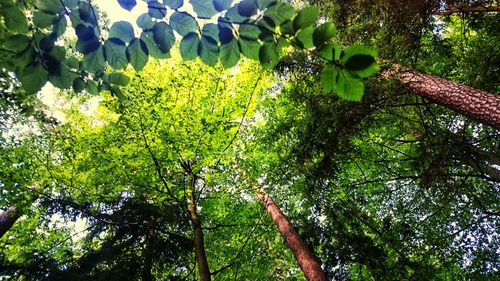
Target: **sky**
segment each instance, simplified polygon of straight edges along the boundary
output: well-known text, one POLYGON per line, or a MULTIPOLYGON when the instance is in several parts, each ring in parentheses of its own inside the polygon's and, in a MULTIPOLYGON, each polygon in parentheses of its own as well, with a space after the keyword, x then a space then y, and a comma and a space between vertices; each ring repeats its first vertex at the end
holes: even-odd
POLYGON ((117 0, 94 0, 92 3, 97 5, 101 10, 101 11, 106 12, 109 18, 112 23, 118 21, 127 21, 134 25, 134 28, 138 28, 135 21, 140 15, 147 12, 147 6, 146 2, 142 1, 137 1, 137 6, 132 9, 132 11, 128 11, 120 7, 117 0))

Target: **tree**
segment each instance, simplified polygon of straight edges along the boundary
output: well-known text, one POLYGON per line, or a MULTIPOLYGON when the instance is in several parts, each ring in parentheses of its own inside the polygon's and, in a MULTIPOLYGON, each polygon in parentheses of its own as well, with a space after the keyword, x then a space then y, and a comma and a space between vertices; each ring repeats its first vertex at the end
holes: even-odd
POLYGON ((5 211, 3 211, 0 215, 0 237, 1 237, 10 229, 20 216, 19 212, 18 211, 15 207, 10 207, 5 211))

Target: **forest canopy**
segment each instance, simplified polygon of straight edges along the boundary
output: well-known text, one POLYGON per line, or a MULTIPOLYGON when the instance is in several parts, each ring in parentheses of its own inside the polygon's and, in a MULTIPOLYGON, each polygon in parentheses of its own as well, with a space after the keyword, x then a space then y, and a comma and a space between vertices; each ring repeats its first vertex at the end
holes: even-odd
POLYGON ((500 80, 500 15, 497 1, 456 1, 452 0, 392 1, 350 0, 346 1, 204 0, 119 0, 110 2, 79 0, 0 1, 0 280, 451 280, 498 280, 500 276, 500 80))

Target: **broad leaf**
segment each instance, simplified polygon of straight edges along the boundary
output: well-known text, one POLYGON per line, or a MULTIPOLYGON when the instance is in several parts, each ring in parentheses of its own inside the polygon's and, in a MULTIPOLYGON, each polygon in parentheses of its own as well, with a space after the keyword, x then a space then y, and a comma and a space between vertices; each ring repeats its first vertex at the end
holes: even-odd
POLYGON ((361 101, 364 93, 364 85, 361 79, 352 75, 349 71, 343 69, 339 71, 338 82, 335 89, 336 94, 340 97, 347 100, 352 101, 361 101))
POLYGON ((315 47, 319 47, 326 43, 330 40, 332 39, 336 32, 336 29, 334 24, 330 22, 326 22, 315 29, 313 35, 313 40, 315 47))
POLYGON ((344 55, 341 59, 341 63, 344 64, 345 68, 354 74, 362 78, 368 77, 378 72, 380 68, 376 62, 376 52, 372 49, 366 46, 362 45, 353 45, 348 47, 344 51, 344 55))
POLYGON ((233 0, 212 0, 213 2, 214 8, 219 12, 226 10, 231 7, 232 1, 233 0))
POLYGON ((238 62, 240 58, 240 52, 238 42, 234 37, 229 42, 225 43, 220 46, 220 57, 221 63, 225 68, 229 68, 235 66, 238 62))
POLYGON ((324 45, 319 49, 319 55, 321 58, 330 62, 337 61, 340 59, 341 47, 340 45, 333 43, 329 43, 324 45))
POLYGON ((129 22, 123 21, 118 21, 120 22, 115 22, 111 27, 109 33, 109 37, 112 38, 116 38, 126 43, 130 42, 135 37, 134 35, 134 31, 133 27, 129 22))
POLYGON ((209 0, 190 0, 191 5, 192 4, 194 12, 196 13, 199 18, 204 18, 208 19, 213 17, 214 15, 218 13, 214 6, 213 2, 209 0))
POLYGON ((180 51, 181 55, 184 60, 191 60, 197 57, 198 55, 198 49, 200 41, 200 39, 197 33, 190 33, 183 37, 183 38, 180 43, 180 51))
POLYGON ((114 38, 110 38, 105 42, 104 47, 106 59, 110 66, 116 69, 120 69, 126 67, 128 63, 126 52, 126 46, 124 42, 118 39, 114 38))
POLYGON ((202 36, 199 46, 198 50, 198 54, 203 62, 208 65, 212 66, 216 64, 219 56, 219 49, 217 43, 213 38, 206 36, 202 36))
POLYGON ((52 14, 54 15, 59 13, 62 11, 63 7, 61 4, 60 0, 38 0, 36 3, 36 7, 40 10, 47 13, 52 14))
POLYGON ((260 48, 261 46, 259 42, 255 40, 249 40, 242 38, 241 37, 238 41, 240 49, 241 54, 246 57, 251 59, 258 60, 259 60, 259 54, 260 48))
POLYGON ((259 60, 263 68, 271 68, 275 66, 278 62, 279 56, 278 52, 277 47, 274 43, 268 42, 264 44, 264 45, 260 47, 259 54, 259 60))
POLYGON ((39 28, 46 28, 52 25, 53 23, 57 17, 57 16, 40 11, 38 11, 34 13, 33 18, 33 24, 39 28))
POLYGON ((339 76, 338 70, 335 66, 331 64, 327 64, 323 69, 321 73, 320 78, 321 84, 325 93, 329 93, 334 92, 338 83, 338 74, 339 76))
POLYGON ((314 47, 313 38, 313 33, 314 31, 313 27, 308 27, 304 29, 303 29, 298 32, 297 37, 298 41, 301 43, 302 48, 307 49, 314 47))
POLYGON ((169 7, 173 9, 177 9, 181 7, 183 4, 183 0, 163 0, 163 3, 169 7))
POLYGON ((299 12, 296 16, 293 21, 293 23, 295 30, 303 29, 308 27, 314 24, 316 21, 319 15, 319 8, 315 6, 308 6, 299 11, 299 12))
POLYGON ((148 8, 148 12, 151 17, 158 19, 162 19, 166 16, 167 12, 167 9, 164 4, 158 2, 154 0, 150 0, 147 2, 148 8))
POLYGON ((151 29, 154 27, 155 23, 152 18, 148 13, 145 13, 143 14, 137 18, 136 22, 138 26, 144 30, 145 29, 151 29))
POLYGON ((136 0, 118 0, 119 5, 123 8, 129 11, 130 11, 135 7, 137 3, 136 0))
POLYGON ((39 91, 46 83, 48 79, 48 71, 40 64, 35 65, 27 67, 17 76, 22 85, 24 90, 28 93, 35 93, 39 91))
POLYGON ((148 60, 148 57, 149 53, 146 45, 141 39, 135 38, 130 43, 127 47, 126 53, 129 61, 136 71, 138 71, 142 69, 146 64, 148 60))
POLYGON ((1 8, 6 10, 3 11, 3 12, 5 27, 10 30, 14 32, 21 33, 26 33, 28 30, 28 25, 26 17, 24 14, 22 10, 21 10, 15 6, 11 6, 6 8, 1 8))
POLYGON ((108 83, 122 86, 126 86, 130 81, 130 78, 124 74, 122 73, 111 73, 107 75, 107 79, 106 79, 108 83))
POLYGON ((168 53, 175 41, 175 37, 173 31, 173 30, 167 23, 163 22, 159 22, 154 26, 153 30, 154 40, 155 42, 163 53, 168 53))
POLYGON ((169 52, 164 52, 162 51, 154 40, 154 35, 152 31, 145 31, 143 32, 142 32, 140 37, 142 41, 146 44, 149 54, 150 55, 154 58, 162 59, 170 57, 169 56, 169 52))
POLYGON ((184 36, 189 33, 198 31, 198 25, 196 21, 192 16, 185 12, 174 12, 174 13, 170 18, 170 24, 173 29, 182 36, 184 36))
POLYGON ((86 70, 92 72, 96 72, 104 69, 105 61, 104 55, 104 51, 102 47, 98 47, 98 49, 85 55, 83 61, 83 65, 86 70))

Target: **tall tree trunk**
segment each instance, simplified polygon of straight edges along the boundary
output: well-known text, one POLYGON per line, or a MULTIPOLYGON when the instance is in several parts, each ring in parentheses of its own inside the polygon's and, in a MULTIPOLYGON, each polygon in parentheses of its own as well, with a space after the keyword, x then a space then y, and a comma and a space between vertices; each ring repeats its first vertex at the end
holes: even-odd
POLYGON ((395 65, 393 69, 383 72, 382 76, 386 78, 395 77, 417 95, 428 99, 438 104, 453 110, 487 125, 500 129, 500 95, 497 95, 434 76, 418 72, 414 70, 395 65))
POLYGON ((287 218, 273 200, 270 195, 260 188, 256 193, 259 199, 263 205, 284 239, 288 247, 289 247, 308 281, 325 281, 327 280, 326 276, 322 270, 320 265, 315 258, 312 252, 308 248, 293 227, 287 218))
POLYGON ((20 214, 16 207, 9 207, 6 211, 0 214, 0 238, 11 228, 20 216, 20 214))
POLYGON ((191 184, 190 188, 187 192, 188 198, 188 210, 192 224, 194 236, 195 257, 198 265, 199 273, 201 281, 211 281, 211 274, 209 268, 204 245, 204 240, 203 233, 200 220, 197 213, 196 199, 194 193, 196 185, 196 176, 193 175, 191 184))

